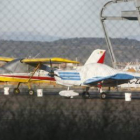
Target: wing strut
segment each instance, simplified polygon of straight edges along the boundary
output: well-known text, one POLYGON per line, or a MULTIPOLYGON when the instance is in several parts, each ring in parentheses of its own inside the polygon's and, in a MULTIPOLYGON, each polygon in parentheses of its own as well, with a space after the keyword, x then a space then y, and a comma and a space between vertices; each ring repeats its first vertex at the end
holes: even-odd
POLYGON ((38 63, 38 64, 34 70, 28 81, 29 83, 31 80, 31 79, 37 70, 40 68, 41 64, 42 63, 38 63))

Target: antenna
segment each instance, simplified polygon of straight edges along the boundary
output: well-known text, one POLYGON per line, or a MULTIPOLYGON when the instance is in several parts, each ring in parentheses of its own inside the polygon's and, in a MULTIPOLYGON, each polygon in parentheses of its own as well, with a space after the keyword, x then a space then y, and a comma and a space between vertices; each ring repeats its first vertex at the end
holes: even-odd
POLYGON ((39 55, 41 54, 39 53, 37 54, 36 54, 34 58, 35 58, 39 55))

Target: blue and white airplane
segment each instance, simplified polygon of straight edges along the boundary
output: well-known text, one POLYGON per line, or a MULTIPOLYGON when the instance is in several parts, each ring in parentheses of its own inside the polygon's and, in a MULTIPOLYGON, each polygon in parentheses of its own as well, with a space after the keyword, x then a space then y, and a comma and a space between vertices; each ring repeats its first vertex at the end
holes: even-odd
POLYGON ((86 88, 87 89, 83 92, 83 96, 89 97, 90 96, 89 91, 88 93, 89 88, 93 86, 98 87, 101 98, 106 98, 106 94, 107 93, 103 92, 102 87, 116 87, 116 86, 121 84, 126 83, 135 78, 140 78, 140 77, 136 76, 131 73, 126 72, 118 70, 104 64, 103 64, 105 56, 105 50, 100 50, 98 49, 93 52, 87 61, 84 66, 81 67, 74 70, 63 70, 65 71, 60 70, 54 71, 54 76, 57 84, 63 85, 68 87, 68 90, 66 91, 62 91, 59 93, 61 96, 68 97, 78 96, 79 94, 71 90, 69 90, 69 87, 74 86, 85 86, 86 88), (95 59, 95 54, 100 54, 99 60, 96 59, 96 62, 95 59))

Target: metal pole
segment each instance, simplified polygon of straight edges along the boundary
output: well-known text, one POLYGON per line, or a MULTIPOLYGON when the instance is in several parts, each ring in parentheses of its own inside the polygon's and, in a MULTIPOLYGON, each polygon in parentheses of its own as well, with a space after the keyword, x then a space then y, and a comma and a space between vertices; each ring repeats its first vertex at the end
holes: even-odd
POLYGON ((111 42, 109 36, 108 36, 104 21, 107 20, 103 17, 103 13, 106 7, 107 6, 115 2, 111 1, 109 1, 109 2, 105 4, 101 10, 100 15, 100 19, 103 29, 105 37, 106 42, 107 44, 111 59, 112 63, 112 65, 115 69, 116 67, 116 60, 113 50, 111 42))
MULTIPOLYGON (((115 69, 117 67, 116 64, 116 60, 113 50, 111 42, 107 32, 105 24, 105 20, 128 20, 122 17, 117 17, 103 16, 104 12, 104 11, 107 7, 108 6, 115 3, 126 2, 135 1, 133 0, 113 0, 108 2, 103 6, 103 7, 100 12, 100 19, 104 33, 106 42, 107 44, 111 59, 112 63, 112 65, 115 69)), ((136 6, 137 4, 136 8, 137 6, 137 10, 139 14, 138 18, 140 23, 140 0, 135 0, 136 6)))
POLYGON ((135 5, 137 10, 137 14, 139 22, 140 24, 140 0, 135 0, 135 5))

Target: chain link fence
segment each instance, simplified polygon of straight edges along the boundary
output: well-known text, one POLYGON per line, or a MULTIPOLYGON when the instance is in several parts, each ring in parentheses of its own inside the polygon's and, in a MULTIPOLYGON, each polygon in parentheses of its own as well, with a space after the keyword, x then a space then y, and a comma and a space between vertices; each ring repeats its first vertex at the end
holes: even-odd
MULTIPOLYGON (((105 64, 115 67, 120 70, 135 72, 140 72, 140 22, 139 11, 140 7, 139 0, 113 0, 111 1, 105 0, 39 0, 4 0, 0 2, 0 57, 28 58, 61 57, 76 60, 78 60, 82 66, 95 49, 102 49, 106 50, 105 64)), ((139 139, 140 122, 139 115, 139 100, 133 100, 131 103, 125 102, 121 99, 100 100, 98 99, 88 99, 79 97, 73 100, 65 99, 58 96, 43 96, 43 98, 38 98, 35 96, 27 96, 24 89, 23 91, 25 96, 0 96, 0 140, 12 139, 15 140, 30 139, 49 140, 66 139, 70 140, 101 139, 106 140, 110 139, 114 140, 123 139, 139 139)), ((56 93, 56 89, 47 87, 47 93, 54 89, 56 93)), ((139 89, 135 84, 135 90, 139 89)), ((122 93, 117 93, 117 95, 121 95, 122 98, 122 93)), ((139 99, 139 92, 137 92, 138 97, 139 99)), ((67 65, 67 69, 71 69, 67 65)), ((4 85, 1 84, 3 90, 4 85)), ((4 92, 0 90, 0 94, 4 92)))
POLYGON ((139 63, 140 59, 139 55, 140 51, 140 26, 138 20, 138 15, 132 14, 129 17, 133 18, 130 20, 123 15, 125 11, 130 11, 137 10, 136 1, 126 1, 122 2, 118 1, 114 1, 108 6, 106 6, 104 11, 101 16, 101 10, 108 1, 109 0, 102 0, 98 1, 92 0, 80 0, 82 1, 77 0, 73 1, 67 0, 60 0, 56 1, 48 0, 47 1, 43 0, 38 1, 32 0, 26 0, 22 1, 14 0, 4 0, 6 1, 1 1, 0 8, 0 56, 8 57, 21 58, 28 58, 51 57, 60 57, 67 58, 80 61, 82 66, 86 61, 90 55, 93 50, 98 49, 104 49, 107 51, 105 61, 106 64, 112 66, 112 59, 110 56, 110 52, 108 48, 108 44, 106 42, 103 28, 101 22, 102 17, 104 17, 105 30, 111 42, 115 59, 115 65, 120 69, 125 69, 126 65, 133 65, 126 70, 133 69, 137 72, 140 72, 140 67, 139 63))

